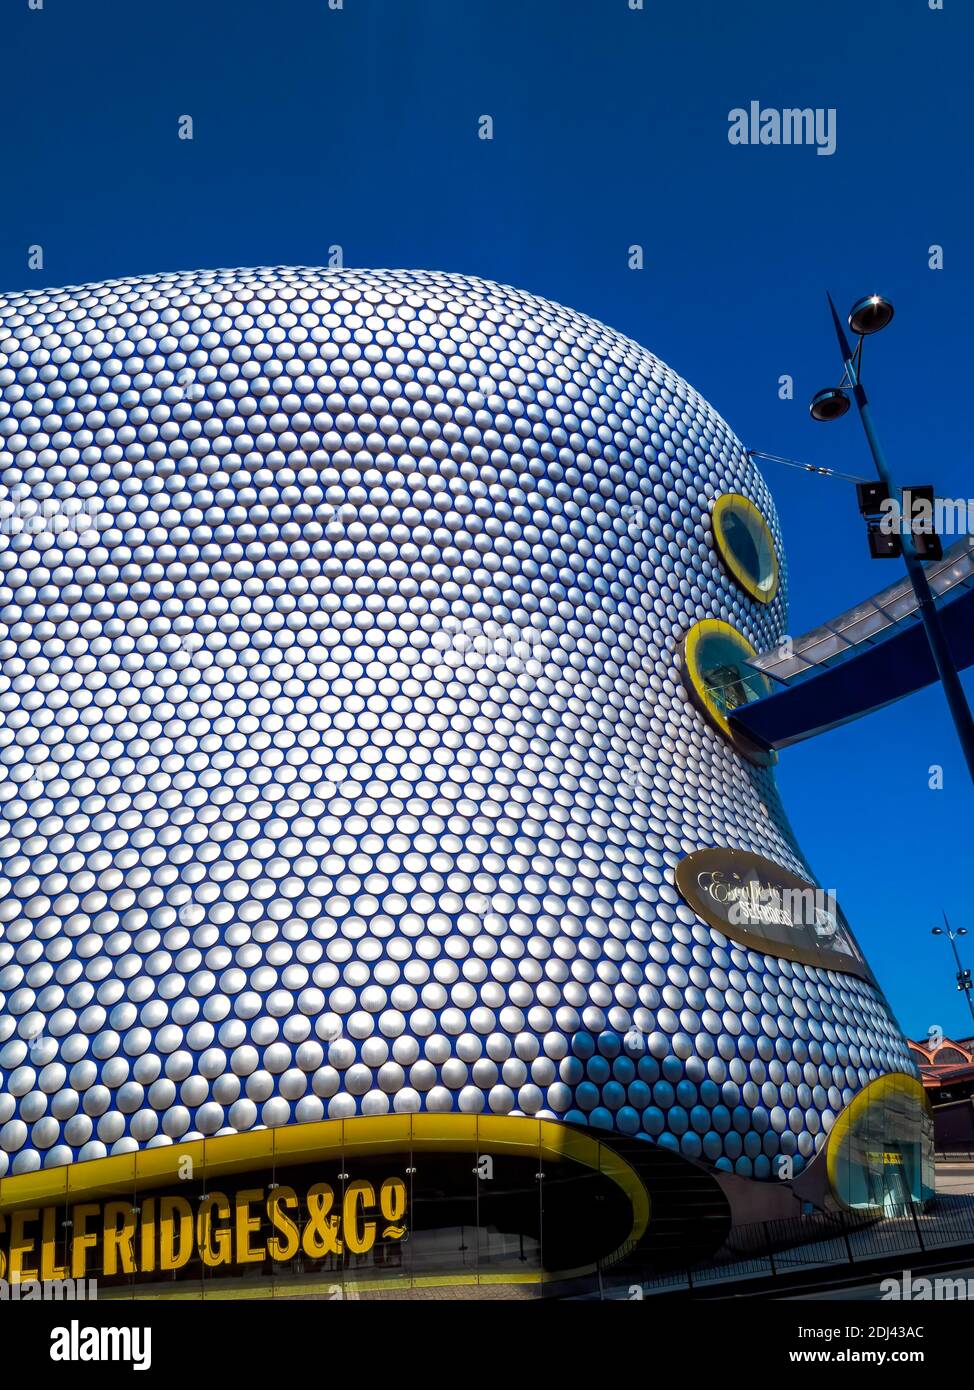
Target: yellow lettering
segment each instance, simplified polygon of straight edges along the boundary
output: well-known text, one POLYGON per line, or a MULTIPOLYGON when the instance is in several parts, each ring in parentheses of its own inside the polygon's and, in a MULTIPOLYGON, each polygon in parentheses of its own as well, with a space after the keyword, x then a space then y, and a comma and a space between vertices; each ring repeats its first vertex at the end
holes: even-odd
POLYGON ((168 1196, 160 1199, 160 1270, 173 1270, 181 1268, 189 1261, 193 1246, 193 1218, 189 1203, 184 1197, 168 1196), (178 1240, 177 1235, 177 1219, 178 1223, 178 1240))
POLYGON ((119 1260, 121 1263, 121 1273, 134 1274, 136 1270, 134 1251, 135 1221, 131 1201, 116 1201, 106 1204, 104 1211, 103 1270, 106 1277, 119 1273, 119 1260))
POLYGON ((150 1273, 154 1271, 155 1265, 155 1198, 147 1198, 142 1203, 141 1225, 140 1232, 140 1269, 142 1273, 150 1273))
MULTIPOLYGON (((87 1278, 88 1269, 109 1278, 183 1269, 198 1252, 202 1264, 208 1268, 262 1263, 265 1259, 284 1264, 302 1253, 314 1262, 348 1251, 360 1257, 373 1249, 379 1232, 383 1239, 400 1239, 406 1234, 407 1184, 401 1177, 389 1177, 377 1189, 369 1180, 356 1180, 347 1185, 340 1208, 333 1188, 326 1182, 313 1183, 303 1201, 292 1186, 245 1189, 229 1196, 220 1190, 204 1195, 195 1211, 188 1198, 172 1195, 134 1199, 78 1204, 69 1209, 70 1222, 60 1221, 65 1209, 55 1205, 0 1213, 0 1279, 19 1284, 40 1279, 49 1282, 87 1278), (263 1242, 260 1236, 266 1222, 268 1230, 263 1242), (100 1261, 88 1253, 100 1250, 100 1261)), ((887 1163, 897 1155, 886 1153, 887 1163)))
POLYGON ((284 1236, 283 1242, 277 1235, 272 1236, 268 1242, 268 1254, 272 1260, 284 1262, 294 1257, 298 1252, 300 1245, 300 1237, 297 1224, 282 1208, 287 1207, 297 1211, 298 1207, 297 1195, 293 1188, 281 1186, 269 1196, 267 1203, 268 1216, 275 1231, 284 1236))
POLYGON ((26 1226, 37 1219, 39 1215, 39 1209, 32 1208, 15 1211, 11 1219, 11 1234, 9 1256, 9 1283, 14 1284, 37 1279, 38 1271, 25 1265, 25 1259, 34 1251, 34 1240, 26 1234, 26 1226))
POLYGON ((46 1281, 60 1281, 68 1278, 68 1270, 66 1266, 62 1266, 57 1263, 57 1247, 58 1243, 57 1218, 60 1209, 55 1207, 46 1207, 42 1213, 41 1262, 40 1278, 46 1281))
POLYGON ((345 1241, 350 1252, 357 1254, 363 1254, 370 1250, 375 1243, 376 1225, 375 1220, 362 1220, 361 1207, 373 1207, 375 1203, 375 1190, 370 1182, 359 1180, 349 1184, 345 1193, 343 1212, 343 1230, 345 1241))
POLYGON ((405 1213, 407 1196, 406 1185, 402 1178, 393 1177, 384 1181, 380 1189, 379 1198, 380 1209, 384 1218, 391 1223, 398 1223, 405 1213))
POLYGON ((251 1236, 260 1231, 261 1219, 259 1215, 253 1216, 250 1211, 250 1204, 258 1201, 264 1196, 263 1189, 248 1189, 238 1193, 235 1200, 237 1249, 236 1255, 237 1263, 253 1263, 263 1261, 266 1255, 264 1248, 255 1249, 250 1245, 251 1236))
POLYGON ((87 1252, 98 1245, 98 1233, 94 1231, 90 1232, 86 1231, 86 1224, 90 1218, 99 1214, 100 1209, 98 1204, 78 1204, 71 1209, 72 1230, 71 1249, 71 1272, 74 1279, 86 1277, 87 1252))
POLYGON ((209 1268, 231 1263, 232 1255, 232 1233, 229 1226, 214 1227, 213 1220, 214 1214, 223 1221, 229 1221, 231 1214, 230 1204, 225 1194, 219 1191, 206 1195, 201 1204, 197 1218, 197 1241, 203 1263, 209 1268))
POLYGON ((330 1214, 334 1201, 334 1192, 329 1184, 322 1182, 313 1185, 308 1191, 307 1198, 308 1218, 302 1236, 302 1249, 310 1259, 320 1259, 329 1253, 342 1254, 343 1248, 339 1228, 338 1214, 330 1214))

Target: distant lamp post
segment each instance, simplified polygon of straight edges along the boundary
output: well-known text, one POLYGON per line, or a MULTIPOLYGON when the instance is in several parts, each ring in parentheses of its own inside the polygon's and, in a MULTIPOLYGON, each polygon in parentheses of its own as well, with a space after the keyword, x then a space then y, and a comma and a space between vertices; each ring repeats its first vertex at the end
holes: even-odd
POLYGON ((944 927, 937 926, 932 929, 932 934, 936 936, 946 935, 951 944, 957 968, 956 980, 958 991, 964 992, 973 1020, 974 1018, 974 1001, 972 997, 972 979, 971 970, 963 968, 956 945, 956 938, 968 935, 967 930, 962 927, 955 931, 951 928, 944 912, 944 927))
MULTIPOLYGON (((816 421, 829 422, 840 418, 849 411, 849 393, 855 401, 884 495, 901 501, 899 491, 895 489, 872 419, 869 403, 860 379, 863 344, 866 337, 885 328, 895 316, 892 304, 882 296, 873 294, 857 300, 848 316, 849 327, 858 339, 856 350, 852 350, 830 295, 828 301, 844 365, 844 376, 838 386, 818 391, 812 399, 809 412, 816 421)), ((914 592, 937 673, 943 687, 972 781, 974 777, 974 721, 911 528, 906 526, 902 539, 902 554, 914 592)), ((884 536, 885 547, 870 542, 874 557, 893 556, 899 551, 899 542, 884 536)))

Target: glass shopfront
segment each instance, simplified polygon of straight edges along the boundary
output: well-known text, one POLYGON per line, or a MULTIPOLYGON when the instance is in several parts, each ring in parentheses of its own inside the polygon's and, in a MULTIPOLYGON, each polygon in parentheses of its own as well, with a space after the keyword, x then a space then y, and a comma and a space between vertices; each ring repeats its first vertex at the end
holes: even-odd
POLYGON ((422 1288, 504 1286, 507 1296, 537 1296, 569 1282, 579 1291, 633 1250, 649 1224, 648 1196, 636 1172, 600 1140, 569 1127, 523 1118, 430 1115, 329 1122, 205 1140, 0 1181, 0 1276, 15 1284, 42 1279, 97 1280, 99 1298, 143 1296, 184 1299, 240 1297, 318 1299, 397 1296, 422 1288))
POLYGON ((895 1073, 880 1077, 865 1088, 840 1115, 829 1137, 827 1160, 829 1182, 834 1195, 844 1208, 869 1210, 891 1214, 910 1203, 925 1204, 933 1195, 933 1116, 921 1082, 905 1074, 895 1073))

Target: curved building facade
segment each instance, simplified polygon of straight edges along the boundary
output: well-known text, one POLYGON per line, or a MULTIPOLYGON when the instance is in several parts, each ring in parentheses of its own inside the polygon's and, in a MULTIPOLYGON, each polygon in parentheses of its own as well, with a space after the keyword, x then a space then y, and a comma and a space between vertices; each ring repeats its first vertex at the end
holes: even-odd
POLYGON ((0 298, 0 1177, 305 1123, 429 1115, 526 1117, 667 1150, 714 1172, 767 1180, 781 1155, 801 1175, 855 1095, 887 1073, 915 1074, 906 1043, 837 909, 781 927, 782 883, 816 887, 778 798, 770 759, 733 736, 726 713, 757 690, 745 659, 786 633, 786 568, 772 497, 745 449, 712 407, 649 351, 587 317, 520 291, 464 276, 419 272, 271 269, 153 276, 0 298), (730 850, 718 865, 693 856, 730 850))

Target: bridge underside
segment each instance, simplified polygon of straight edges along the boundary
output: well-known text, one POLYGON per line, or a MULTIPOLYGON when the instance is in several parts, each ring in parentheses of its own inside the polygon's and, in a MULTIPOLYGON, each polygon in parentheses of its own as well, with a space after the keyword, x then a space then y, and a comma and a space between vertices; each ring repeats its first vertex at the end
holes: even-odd
MULTIPOLYGON (((734 710, 728 717, 732 727, 765 749, 781 749, 845 724, 928 686, 938 677, 922 623, 914 620, 873 646, 863 646, 837 664, 821 668, 792 685, 734 710)), ((938 609, 958 670, 974 664, 974 588, 968 588, 938 609)))

